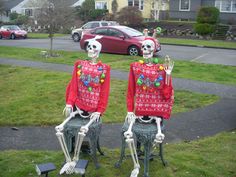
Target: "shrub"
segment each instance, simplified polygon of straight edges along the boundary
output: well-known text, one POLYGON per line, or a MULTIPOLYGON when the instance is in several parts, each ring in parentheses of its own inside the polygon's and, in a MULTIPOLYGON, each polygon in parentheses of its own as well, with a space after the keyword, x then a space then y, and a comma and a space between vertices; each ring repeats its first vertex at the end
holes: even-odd
POLYGON ((214 24, 218 23, 219 17, 219 13, 220 13, 218 9, 219 8, 213 7, 202 7, 198 12, 197 19, 197 23, 205 23, 214 24))
POLYGON ((215 29, 215 25, 204 23, 198 23, 194 25, 194 28, 195 32, 201 35, 211 34, 214 33, 215 29))
POLYGON ((141 11, 136 7, 134 7, 128 6, 123 8, 119 11, 121 12, 118 12, 117 21, 121 24, 133 27, 134 26, 138 26, 142 25, 143 19, 141 11))

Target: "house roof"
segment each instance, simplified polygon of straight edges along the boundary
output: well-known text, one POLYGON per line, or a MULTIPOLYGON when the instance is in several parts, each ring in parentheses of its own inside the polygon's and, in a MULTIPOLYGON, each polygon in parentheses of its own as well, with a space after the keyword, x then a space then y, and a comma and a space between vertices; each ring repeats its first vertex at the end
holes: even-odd
POLYGON ((24 1, 25 0, 3 0, 3 3, 5 10, 9 10, 16 6, 20 3, 24 1))
POLYGON ((75 3, 79 1, 80 0, 68 0, 66 1, 67 5, 67 6, 71 6, 75 4, 75 3))

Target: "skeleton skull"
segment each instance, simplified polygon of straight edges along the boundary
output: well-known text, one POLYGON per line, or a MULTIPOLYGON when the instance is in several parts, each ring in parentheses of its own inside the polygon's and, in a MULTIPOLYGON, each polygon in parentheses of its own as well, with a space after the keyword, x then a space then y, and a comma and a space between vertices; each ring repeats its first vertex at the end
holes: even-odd
POLYGON ((95 59, 99 57, 99 54, 101 50, 102 44, 95 40, 89 40, 89 42, 87 46, 88 56, 89 57, 95 59))
POLYGON ((143 58, 148 59, 153 57, 154 49, 155 49, 155 45, 154 41, 150 39, 147 39, 142 42, 142 46, 143 58))

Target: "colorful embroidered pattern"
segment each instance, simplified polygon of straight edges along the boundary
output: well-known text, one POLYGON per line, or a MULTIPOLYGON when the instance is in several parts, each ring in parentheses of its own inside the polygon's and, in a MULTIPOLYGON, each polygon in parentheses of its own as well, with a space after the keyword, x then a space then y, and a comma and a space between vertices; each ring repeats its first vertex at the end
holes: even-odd
POLYGON ((91 68, 89 68, 85 66, 85 68, 84 69, 82 65, 78 65, 78 69, 77 74, 79 76, 80 80, 83 84, 83 85, 87 87, 88 91, 90 92, 92 91, 94 87, 98 87, 100 82, 100 84, 104 83, 105 79, 104 81, 106 75, 105 75, 103 67, 100 62, 96 72, 96 68, 92 70, 95 72, 91 73, 87 72, 90 71, 91 71, 92 66, 91 64, 91 68))

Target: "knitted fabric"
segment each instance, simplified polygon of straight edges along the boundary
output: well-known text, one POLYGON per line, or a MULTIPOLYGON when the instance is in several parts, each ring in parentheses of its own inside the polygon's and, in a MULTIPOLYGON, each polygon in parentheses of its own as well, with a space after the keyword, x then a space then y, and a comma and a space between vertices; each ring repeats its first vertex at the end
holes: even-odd
POLYGON ((138 116, 159 116, 165 119, 169 119, 174 101, 174 92, 171 80, 169 86, 165 84, 166 73, 165 73, 163 65, 159 64, 155 64, 149 65, 136 62, 130 65, 129 79, 127 95, 127 106, 128 112, 134 112, 138 116))
POLYGON ((72 78, 67 88, 66 93, 66 104, 73 105, 71 106, 76 106, 81 109, 90 112, 98 112, 103 113, 105 110, 107 106, 110 86, 110 67, 107 65, 100 62, 96 64, 92 64, 88 61, 79 60, 75 63, 72 78))

